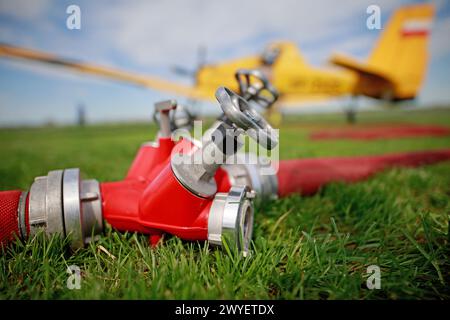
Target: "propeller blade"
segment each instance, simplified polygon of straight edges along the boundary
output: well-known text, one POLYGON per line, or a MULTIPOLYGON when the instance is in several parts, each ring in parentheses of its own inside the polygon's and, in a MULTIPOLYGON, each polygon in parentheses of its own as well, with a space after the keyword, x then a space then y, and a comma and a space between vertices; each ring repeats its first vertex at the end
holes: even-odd
POLYGON ((172 72, 173 72, 178 75, 193 78, 191 77, 195 77, 195 71, 179 66, 176 65, 171 67, 172 72))

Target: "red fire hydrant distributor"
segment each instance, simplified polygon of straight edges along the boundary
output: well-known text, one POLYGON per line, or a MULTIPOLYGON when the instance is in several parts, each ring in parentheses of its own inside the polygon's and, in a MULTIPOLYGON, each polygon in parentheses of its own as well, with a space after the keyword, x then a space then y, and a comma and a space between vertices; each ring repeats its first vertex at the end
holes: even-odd
POLYGON ((175 147, 170 135, 168 112, 177 106, 175 101, 168 101, 157 104, 156 108, 160 113, 161 127, 157 143, 144 144, 140 149, 124 181, 99 183, 95 180, 81 180, 79 168, 52 171, 46 176, 36 178, 29 191, 10 191, 0 193, 1 241, 4 245, 16 235, 23 239, 33 236, 42 228, 49 235, 56 233, 70 237, 72 249, 81 247, 101 233, 105 221, 118 230, 149 234, 151 243, 155 244, 165 232, 186 240, 209 240, 212 244, 222 245, 224 241, 242 251, 244 255, 248 252, 253 226, 253 201, 255 194, 247 185, 237 185, 218 192, 217 181, 221 184, 223 175, 220 166, 242 146, 239 138, 245 131, 267 149, 271 149, 277 145, 277 138, 270 126, 243 98, 226 88, 219 88, 215 94, 224 114, 205 134, 200 144, 183 138, 175 147))

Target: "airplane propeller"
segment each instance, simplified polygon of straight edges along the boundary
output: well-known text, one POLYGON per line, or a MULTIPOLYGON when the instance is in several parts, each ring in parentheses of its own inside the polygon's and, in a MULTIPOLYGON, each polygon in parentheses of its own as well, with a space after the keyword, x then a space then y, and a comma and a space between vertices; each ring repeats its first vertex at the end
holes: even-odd
POLYGON ((189 69, 183 66, 177 65, 172 66, 171 69, 174 73, 181 76, 191 78, 195 84, 196 80, 196 77, 198 72, 206 63, 207 50, 206 46, 202 45, 201 45, 197 48, 196 61, 196 67, 193 69, 189 69))

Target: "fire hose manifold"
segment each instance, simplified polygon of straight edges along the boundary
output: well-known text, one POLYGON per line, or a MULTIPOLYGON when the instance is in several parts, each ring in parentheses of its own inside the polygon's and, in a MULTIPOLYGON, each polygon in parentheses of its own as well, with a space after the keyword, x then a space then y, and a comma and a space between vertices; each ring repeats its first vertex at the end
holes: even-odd
MULTIPOLYGON (((277 145, 277 138, 269 124, 250 106, 248 101, 226 88, 220 87, 215 94, 225 114, 210 129, 199 144, 188 139, 183 139, 175 145, 171 138, 170 111, 176 108, 176 101, 170 100, 156 104, 155 109, 160 115, 160 130, 157 143, 144 144, 140 149, 125 179, 119 182, 99 183, 95 180, 81 180, 79 169, 71 169, 51 171, 47 176, 36 178, 29 191, 19 193, 15 191, 1 193, 0 200, 6 200, 1 207, 7 220, 2 224, 1 243, 9 242, 14 234, 23 239, 33 236, 42 229, 49 235, 56 233, 66 236, 70 235, 72 249, 80 248, 95 238, 103 230, 103 221, 107 221, 114 229, 149 234, 151 243, 156 244, 165 232, 187 240, 208 240, 214 244, 220 245, 225 241, 247 254, 253 227, 253 200, 256 194, 246 185, 237 185, 219 192, 216 179, 221 165, 242 146, 238 138, 245 131, 266 148, 270 149, 277 145), (9 208, 17 208, 14 219, 18 225, 11 224, 12 218, 9 208), (186 153, 176 153, 177 147, 185 147, 186 153), (197 163, 189 162, 191 157, 203 160, 197 163), (15 197, 20 193, 18 202, 15 197)), ((249 76, 255 76, 253 72, 243 73, 248 75, 246 89, 249 93, 248 99, 259 99, 258 92, 266 88, 267 84, 259 85, 252 84, 249 76)))
POLYGON ((0 244, 4 245, 16 238, 27 239, 43 229, 48 236, 56 233, 70 237, 72 249, 76 249, 95 239, 103 230, 105 221, 117 230, 148 234, 150 243, 155 245, 166 232, 185 240, 206 240, 215 245, 228 245, 247 255, 252 235, 255 197, 260 201, 285 196, 294 193, 306 195, 314 193, 327 183, 335 181, 358 181, 388 167, 397 166, 416 166, 450 159, 450 150, 434 151, 366 157, 287 160, 279 162, 279 171, 266 174, 267 163, 254 155, 238 153, 242 143, 239 138, 244 132, 266 149, 271 150, 277 145, 278 139, 273 129, 250 104, 255 103, 264 108, 269 107, 277 98, 276 92, 259 72, 240 70, 237 74, 241 96, 222 86, 216 92, 216 97, 224 113, 204 135, 200 141, 184 138, 175 143, 171 137, 173 126, 169 115, 178 105, 173 99, 155 104, 155 111, 159 113, 160 130, 156 142, 142 144, 124 180, 115 182, 99 182, 95 180, 81 180, 79 168, 51 171, 45 176, 36 178, 28 191, 0 191, 0 244), (231 164, 225 162, 231 157, 242 160, 231 164), (253 82, 251 76, 265 81, 253 82), (262 91, 267 91, 262 98, 262 91))

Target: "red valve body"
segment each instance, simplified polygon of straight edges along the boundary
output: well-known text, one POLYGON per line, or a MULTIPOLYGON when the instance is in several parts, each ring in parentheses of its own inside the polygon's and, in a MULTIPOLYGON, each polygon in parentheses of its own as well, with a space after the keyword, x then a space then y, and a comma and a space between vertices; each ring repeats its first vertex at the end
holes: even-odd
POLYGON ((149 142, 142 145, 137 154, 126 176, 126 180, 150 181, 162 166, 164 162, 170 155, 175 144, 173 140, 169 137, 158 138, 158 143, 149 142))
POLYGON ((103 218, 116 229, 123 231, 134 231, 152 235, 151 242, 156 243, 162 234, 166 232, 187 240, 207 240, 208 213, 213 200, 196 196, 181 185, 172 172, 170 161, 170 153, 181 153, 190 154, 199 148, 189 140, 183 139, 173 148, 167 141, 162 142, 160 138, 159 146, 144 145, 140 150, 125 180, 117 182, 102 183, 101 186, 103 218), (151 166, 147 164, 151 161, 151 166))
POLYGON ((184 239, 195 240, 205 240, 207 236, 207 219, 211 200, 195 196, 183 187, 174 176, 169 163, 168 162, 153 181, 149 183, 128 180, 101 184, 101 189, 103 209, 103 218, 115 228, 122 231, 135 231, 148 234, 157 235, 167 232, 184 239))
POLYGON ((227 172, 221 168, 219 168, 216 173, 214 178, 217 184, 218 192, 228 192, 232 186, 230 179, 228 176, 227 172))

